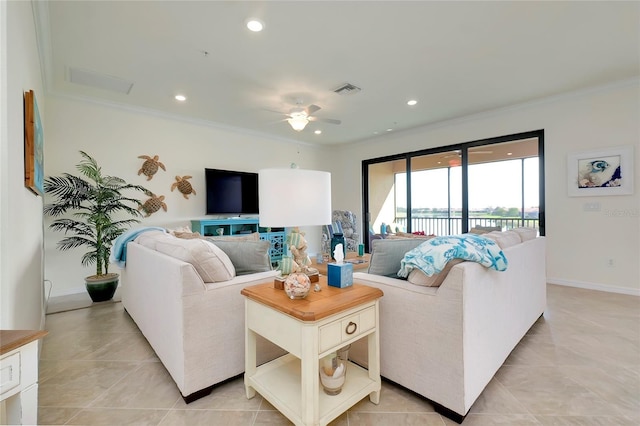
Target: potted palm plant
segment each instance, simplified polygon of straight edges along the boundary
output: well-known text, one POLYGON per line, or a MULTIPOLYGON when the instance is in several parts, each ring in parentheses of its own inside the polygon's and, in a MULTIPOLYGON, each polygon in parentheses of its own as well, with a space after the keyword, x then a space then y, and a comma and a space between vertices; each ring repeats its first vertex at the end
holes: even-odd
POLYGON ((44 182, 45 193, 53 198, 52 202, 44 206, 44 215, 56 218, 50 225, 51 230, 64 232, 66 236, 58 242, 57 247, 63 251, 83 246, 89 247, 89 251, 83 255, 81 261, 83 266, 96 264, 96 274, 85 278, 86 288, 93 302, 109 301, 113 296, 118 285, 119 273, 109 273, 109 258, 114 240, 123 233, 131 225, 140 221, 136 218, 141 215, 138 209, 142 204, 139 200, 125 196, 124 191, 138 191, 149 194, 148 190, 141 186, 129 184, 119 177, 104 175, 96 160, 81 150, 82 160, 75 166, 82 176, 76 176, 64 172, 61 176, 47 177, 44 182), (72 213, 71 217, 59 217, 67 213, 72 213))

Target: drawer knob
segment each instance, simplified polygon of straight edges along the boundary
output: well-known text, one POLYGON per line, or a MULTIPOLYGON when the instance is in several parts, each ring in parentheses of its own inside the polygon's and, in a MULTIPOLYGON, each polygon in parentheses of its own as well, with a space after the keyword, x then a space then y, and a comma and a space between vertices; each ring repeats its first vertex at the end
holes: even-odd
POLYGON ((350 335, 356 332, 357 328, 357 324, 353 322, 350 321, 346 327, 345 330, 346 334, 350 335))

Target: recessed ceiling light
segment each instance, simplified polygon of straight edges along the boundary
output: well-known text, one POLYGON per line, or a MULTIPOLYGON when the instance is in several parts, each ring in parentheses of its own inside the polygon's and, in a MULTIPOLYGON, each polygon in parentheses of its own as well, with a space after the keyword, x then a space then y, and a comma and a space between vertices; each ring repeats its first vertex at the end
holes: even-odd
POLYGON ((514 154, 512 152, 508 152, 507 155, 510 156, 514 154))
POLYGON ((248 20, 246 25, 249 30, 253 32, 259 32, 263 30, 264 28, 264 23, 256 19, 252 19, 248 20))
POLYGON ((175 96, 175 99, 178 101, 182 102, 186 101, 186 96, 178 94, 178 95, 175 96))
POLYGON ((387 132, 390 132, 394 129, 391 128, 386 129, 387 132))
POLYGON ((407 105, 412 106, 416 105, 419 102, 416 100, 409 100, 407 103, 407 105))
POLYGON ((317 135, 318 135, 322 133, 322 131, 318 129, 313 132, 317 135))

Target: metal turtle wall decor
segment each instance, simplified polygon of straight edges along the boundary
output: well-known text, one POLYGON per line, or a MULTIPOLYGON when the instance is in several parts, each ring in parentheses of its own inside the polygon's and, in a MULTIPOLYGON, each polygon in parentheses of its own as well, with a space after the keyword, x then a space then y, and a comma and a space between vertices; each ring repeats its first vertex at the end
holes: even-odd
POLYGON ((144 217, 148 217, 162 208, 166 213, 167 209, 167 205, 164 202, 165 197, 162 195, 158 196, 150 192, 150 197, 137 209, 144 211, 145 215, 144 217))
POLYGON ((142 155, 137 157, 145 160, 138 172, 138 175, 144 174, 147 178, 147 180, 151 180, 158 170, 160 168, 166 172, 166 168, 163 163, 159 161, 159 157, 160 156, 156 155, 152 157, 146 155, 142 155))
POLYGON ((192 186, 188 179, 192 179, 192 176, 187 175, 182 177, 178 176, 175 177, 176 181, 172 184, 171 189, 172 193, 176 187, 185 199, 189 199, 188 195, 192 194, 197 195, 195 190, 192 186))

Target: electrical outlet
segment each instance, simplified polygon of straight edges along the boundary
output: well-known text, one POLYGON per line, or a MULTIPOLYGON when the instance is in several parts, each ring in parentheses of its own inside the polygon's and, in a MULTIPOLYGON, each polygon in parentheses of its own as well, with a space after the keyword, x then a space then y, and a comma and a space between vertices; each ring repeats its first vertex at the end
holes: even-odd
POLYGON ((610 267, 614 267, 614 259, 610 258, 611 259, 607 259, 607 266, 610 267))

